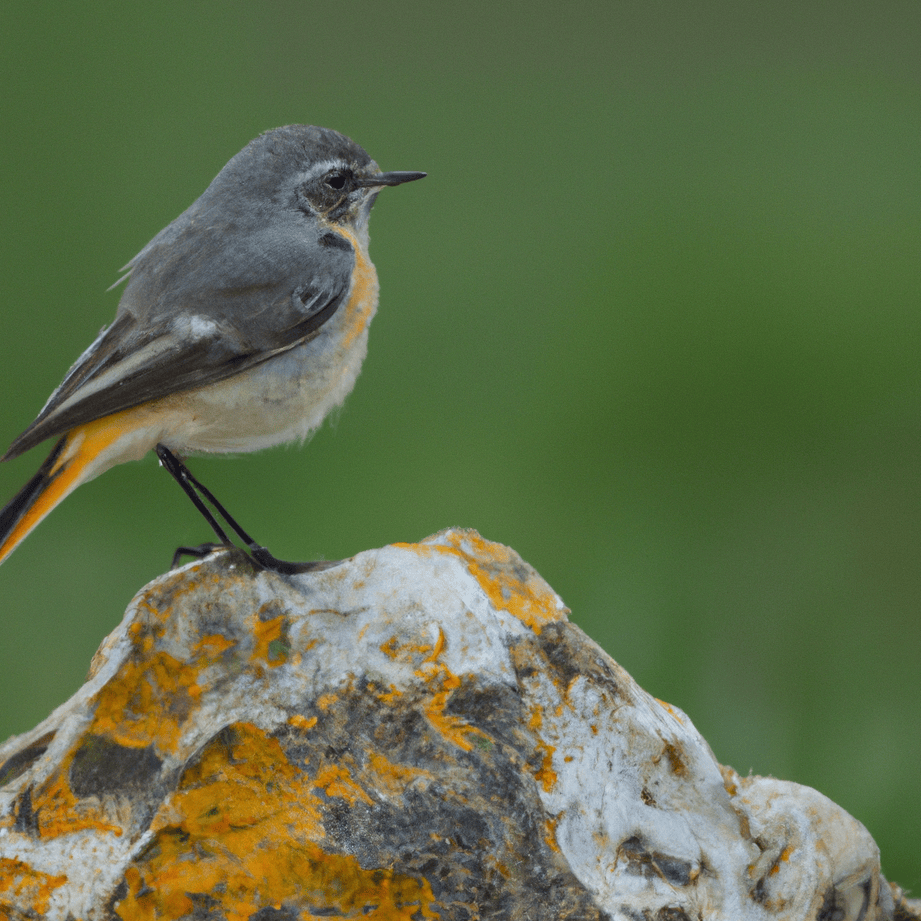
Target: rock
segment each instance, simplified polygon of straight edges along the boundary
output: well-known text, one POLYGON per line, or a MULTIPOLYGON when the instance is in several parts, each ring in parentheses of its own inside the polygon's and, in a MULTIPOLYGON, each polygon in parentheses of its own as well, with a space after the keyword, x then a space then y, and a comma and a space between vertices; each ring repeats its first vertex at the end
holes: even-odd
POLYGON ((32 732, 4 743, 0 755, 0 904, 14 917, 255 919, 342 918, 371 919, 727 919, 878 919, 894 917, 893 892, 881 876, 877 846, 861 824, 813 789, 721 768, 685 713, 650 696, 573 624, 558 596, 517 554, 470 531, 449 530, 416 545, 393 545, 296 577, 257 571, 240 552, 221 552, 165 575, 144 588, 96 655, 85 686, 32 732))

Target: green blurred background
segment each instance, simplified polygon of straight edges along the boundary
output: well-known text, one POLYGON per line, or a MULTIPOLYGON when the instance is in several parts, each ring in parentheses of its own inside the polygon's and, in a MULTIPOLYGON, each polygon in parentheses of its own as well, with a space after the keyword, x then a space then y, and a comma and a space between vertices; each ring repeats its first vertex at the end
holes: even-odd
MULTIPOLYGON (((815 786, 864 822, 879 842, 888 876, 921 890, 921 617, 921 268, 921 3, 911 2, 533 3, 51 3, 6 2, 2 29, 2 440, 7 443, 30 422, 65 371, 117 308, 116 271, 199 194, 230 156, 262 130, 295 121, 332 126, 356 138, 385 169, 426 169, 429 179, 381 196, 372 220, 372 251, 383 289, 366 368, 342 415, 306 446, 236 459, 194 459, 192 467, 258 538, 285 558, 336 558, 462 524, 516 548, 560 592, 580 624, 651 692, 686 709, 722 763, 815 786)), ((207 540, 210 532, 152 457, 112 471, 70 497, 0 570, 0 737, 32 727, 79 686, 94 651, 141 585, 165 570, 175 544, 207 540)), ((45 448, 0 467, 4 501, 35 471, 45 448)))

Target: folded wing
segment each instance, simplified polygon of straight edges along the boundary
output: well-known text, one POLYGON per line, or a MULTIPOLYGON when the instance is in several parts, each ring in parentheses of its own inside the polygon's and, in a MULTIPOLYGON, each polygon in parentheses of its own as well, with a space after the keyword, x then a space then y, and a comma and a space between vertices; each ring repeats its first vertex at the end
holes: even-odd
POLYGON ((13 443, 2 459, 14 458, 46 439, 61 434, 81 424, 175 393, 223 380, 317 336, 347 296, 350 270, 327 276, 321 286, 302 285, 283 294, 275 284, 259 291, 257 286, 211 293, 208 311, 176 310, 153 321, 149 312, 141 311, 144 321, 139 321, 131 304, 123 302, 115 320, 80 357, 35 420, 13 443), (259 323, 238 321, 249 321, 258 314, 259 323))

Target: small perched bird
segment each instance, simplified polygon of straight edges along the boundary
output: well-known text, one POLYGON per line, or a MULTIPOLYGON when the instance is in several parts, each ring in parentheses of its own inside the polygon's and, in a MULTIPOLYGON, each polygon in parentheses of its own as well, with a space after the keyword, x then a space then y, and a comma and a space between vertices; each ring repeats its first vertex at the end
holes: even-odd
POLYGON ((295 125, 263 133, 229 161, 198 200, 156 236, 125 266, 127 283, 114 320, 82 354, 31 425, 13 443, 2 459, 14 458, 48 438, 59 438, 38 472, 0 512, 0 562, 71 491, 118 463, 138 459, 153 449, 207 519, 223 545, 230 540, 205 503, 209 503, 246 544, 259 564, 280 571, 296 571, 299 565, 278 560, 249 537, 183 464, 181 457, 189 453, 249 452, 308 436, 352 389, 367 351, 368 328, 378 303, 378 278, 368 255, 368 220, 379 190, 425 177, 422 172, 382 172, 366 152, 348 137, 327 128, 295 125))

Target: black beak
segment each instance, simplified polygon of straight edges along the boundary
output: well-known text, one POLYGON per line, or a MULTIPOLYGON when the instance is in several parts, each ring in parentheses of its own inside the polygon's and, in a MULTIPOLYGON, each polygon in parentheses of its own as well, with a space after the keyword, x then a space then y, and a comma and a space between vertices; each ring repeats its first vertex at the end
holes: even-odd
POLYGON ((361 187, 373 187, 394 186, 424 178, 427 174, 423 172, 401 171, 381 173, 376 175, 358 179, 356 184, 361 187))

